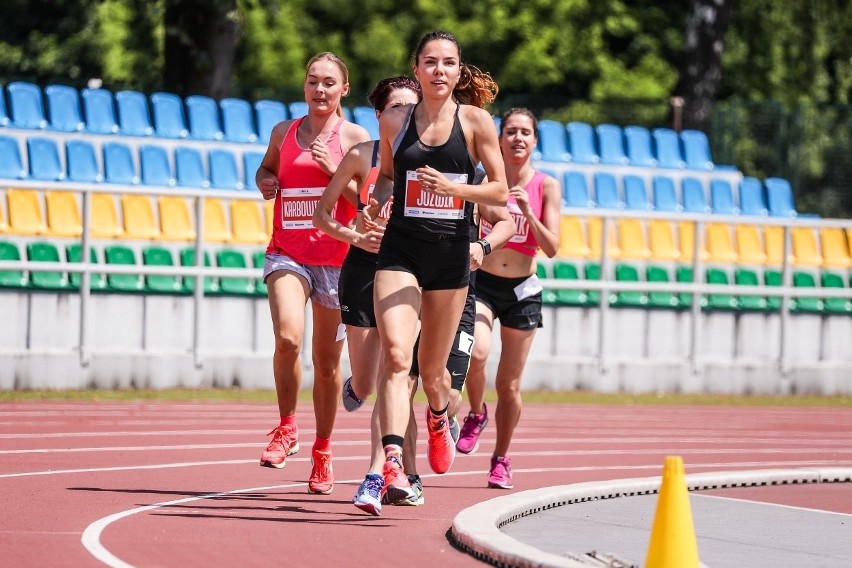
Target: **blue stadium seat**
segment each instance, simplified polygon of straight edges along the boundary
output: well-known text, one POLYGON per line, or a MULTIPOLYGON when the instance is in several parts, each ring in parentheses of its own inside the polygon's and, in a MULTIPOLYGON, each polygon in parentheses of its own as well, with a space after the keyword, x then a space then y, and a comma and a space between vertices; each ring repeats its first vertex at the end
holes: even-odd
POLYGON ((711 208, 714 214, 735 215, 740 212, 735 203, 732 187, 728 181, 723 179, 712 179, 710 185, 710 192, 711 208))
POLYGON ((582 207, 580 208, 594 207, 596 203, 591 199, 588 188, 585 175, 579 172, 572 171, 568 171, 564 173, 563 194, 563 201, 565 206, 570 207, 582 207))
POLYGON ((139 148, 141 171, 142 174, 141 179, 142 184, 156 186, 176 186, 176 180, 172 172, 167 152, 164 147, 155 145, 144 145, 139 148))
POLYGON ((82 131, 86 126, 82 119, 78 90, 71 87, 63 85, 48 85, 45 90, 50 119, 50 127, 55 130, 70 132, 82 131))
POLYGON ((695 178, 688 177, 683 179, 681 187, 683 208, 684 212, 695 213, 710 213, 710 207, 708 206, 706 196, 701 181, 695 178))
POLYGON ((171 93, 158 92, 151 95, 150 100, 153 111, 153 117, 156 135, 160 137, 177 139, 187 137, 189 133, 186 124, 182 99, 176 95, 171 93))
POLYGON ((499 137, 501 133, 501 125, 502 121, 500 117, 493 116, 493 121, 499 137))
POLYGON ((652 131, 656 152, 657 166, 665 168, 681 169, 686 167, 680 147, 680 140, 678 134, 674 130, 667 128, 657 128, 652 131))
POLYGON ((651 141, 651 135, 647 128, 636 126, 628 126, 623 130, 626 141, 627 153, 630 165, 646 167, 654 167, 658 164, 652 152, 651 141))
POLYGON ((61 163, 57 146, 53 139, 31 136, 27 140, 30 173, 30 177, 35 180, 52 181, 61 181, 66 177, 61 163))
POLYGON ((111 92, 105 89, 93 89, 85 88, 81 92, 85 114, 86 130, 91 133, 102 134, 113 134, 119 131, 115 113, 113 96, 111 92))
POLYGON ((241 190, 245 187, 239 176, 237 169, 236 160, 232 152, 228 150, 220 149, 211 149, 208 154, 210 177, 210 186, 217 189, 241 190))
POLYGON ((557 162, 566 162, 571 160, 567 145, 567 134, 565 128, 561 123, 551 120, 542 120, 538 122, 538 136, 539 148, 541 152, 541 160, 557 162))
POLYGON ((115 98, 118 110, 120 133, 124 135, 135 136, 148 136, 152 135, 154 131, 151 120, 148 104, 148 98, 142 93, 138 91, 124 90, 116 93, 115 98))
POLYGON ((619 197, 618 189, 615 177, 611 174, 606 172, 598 172, 594 174, 595 186, 595 201, 598 207, 612 209, 624 208, 624 204, 619 197))
POLYGON ((349 107, 343 106, 342 105, 341 109, 343 116, 347 121, 351 122, 353 121, 353 117, 352 112, 349 107))
POLYGON ((690 169, 703 170, 710 170, 714 169, 714 164, 711 157, 709 142, 705 133, 698 130, 683 130, 680 135, 683 146, 686 167, 690 169))
POLYGON ((626 175, 623 180, 624 184, 624 189, 626 208, 633 210, 651 210, 652 206, 648 196, 645 184, 645 179, 641 177, 633 175, 626 175))
POLYGON ((595 134, 593 129, 589 124, 582 122, 575 121, 570 122, 566 125, 569 141, 569 148, 572 161, 577 163, 592 164, 600 163, 600 158, 596 149, 595 140, 595 134))
POLYGON ((667 176, 654 176, 652 181, 653 187, 653 195, 654 209, 658 211, 671 212, 677 212, 682 211, 682 207, 679 202, 673 179, 667 176))
POLYGON ((258 141, 264 144, 268 144, 272 128, 277 124, 287 119, 287 113, 286 106, 282 102, 274 100, 260 100, 254 103, 254 107, 257 121, 257 131, 259 139, 258 141))
POLYGON ((371 139, 375 140, 379 140, 379 123, 374 109, 369 106, 356 106, 354 109, 354 120, 356 124, 358 124, 366 129, 370 135, 371 139))
POLYGON ((24 179, 28 177, 28 173, 24 168, 19 145, 17 139, 9 136, 0 135, 0 178, 13 179, 24 179))
POLYGON ((739 190, 740 204, 741 211, 743 215, 756 216, 768 216, 769 213, 764 192, 763 186, 760 180, 754 177, 744 177, 740 182, 739 190))
POLYGON ((69 181, 88 183, 99 182, 103 182, 103 177, 100 173, 96 157, 95 148, 89 141, 77 139, 66 140, 66 161, 69 181))
POLYGON ((291 119, 294 119, 302 117, 308 114, 309 108, 307 102, 301 101, 296 101, 298 102, 293 102, 288 105, 288 112, 291 119))
POLYGON ((765 183, 768 207, 770 215, 776 217, 796 217, 798 214, 795 207, 791 186, 786 179, 774 177, 765 178, 765 183))
POLYGON ((11 82, 6 87, 9 97, 10 114, 11 118, 10 126, 18 128, 35 129, 47 128, 48 124, 45 116, 41 90, 36 84, 25 82, 11 82))
POLYGON ((264 156, 263 152, 245 152, 243 155, 243 162, 245 178, 245 188, 256 191, 258 190, 255 180, 256 173, 261 163, 264 156))
POLYGON ((0 84, 0 127, 6 127, 9 123, 9 118, 8 113, 6 109, 5 96, 5 91, 4 87, 0 84))
POLYGON ((235 98, 227 98, 220 100, 219 105, 221 110, 224 135, 224 139, 228 141, 240 143, 253 143, 257 141, 257 135, 255 131, 251 105, 246 100, 235 98))
POLYGON ((192 95, 185 98, 188 117, 190 133, 190 137, 199 140, 221 140, 225 137, 220 125, 219 112, 218 107, 215 100, 209 97, 201 95, 192 95))
POLYGON ((105 142, 103 146, 104 170, 104 181, 108 183, 127 184, 137 184, 141 181, 136 173, 133 159, 129 145, 118 142, 105 142))
POLYGON ((629 160, 625 153, 622 129, 619 126, 611 124, 601 124, 596 127, 601 164, 616 165, 625 165, 629 163, 629 160))
POLYGON ((177 177, 177 184, 183 187, 206 188, 210 186, 210 182, 205 175, 201 155, 197 149, 190 147, 180 146, 175 149, 175 158, 177 177))

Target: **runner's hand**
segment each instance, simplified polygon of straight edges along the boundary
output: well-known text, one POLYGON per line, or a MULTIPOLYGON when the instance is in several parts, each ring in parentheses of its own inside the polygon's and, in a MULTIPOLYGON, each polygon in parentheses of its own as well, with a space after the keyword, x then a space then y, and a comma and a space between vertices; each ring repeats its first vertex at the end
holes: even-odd
POLYGON ((455 189, 454 184, 449 181, 442 173, 429 166, 416 169, 416 173, 423 189, 441 195, 455 195, 455 189))
POLYGON ((261 179, 258 187, 264 199, 267 200, 273 199, 279 189, 279 183, 277 179, 272 177, 261 179))

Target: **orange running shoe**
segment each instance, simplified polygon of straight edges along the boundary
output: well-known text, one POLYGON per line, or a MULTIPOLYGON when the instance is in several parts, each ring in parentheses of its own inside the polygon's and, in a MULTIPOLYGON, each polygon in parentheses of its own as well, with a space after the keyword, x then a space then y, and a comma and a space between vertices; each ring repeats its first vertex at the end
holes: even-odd
POLYGON ((278 426, 267 434, 273 436, 272 440, 262 454, 260 461, 260 465, 264 467, 277 468, 284 468, 286 457, 294 454, 299 450, 299 446, 297 438, 297 429, 293 426, 278 426))
POLYGON ((384 486, 382 490, 382 503, 387 504, 391 504, 411 498, 414 494, 407 477, 405 474, 398 455, 392 454, 387 459, 383 467, 384 486))
POLYGON ((427 405, 426 414, 426 421, 428 434, 427 457, 430 466, 435 473, 442 474, 448 471, 452 465, 455 455, 455 445, 449 427, 449 421, 446 413, 439 417, 433 417, 431 410, 427 405))
POLYGON ((308 492, 316 494, 329 494, 333 491, 334 481, 332 462, 332 455, 330 451, 328 452, 313 450, 311 459, 312 465, 312 469, 308 484, 308 492))

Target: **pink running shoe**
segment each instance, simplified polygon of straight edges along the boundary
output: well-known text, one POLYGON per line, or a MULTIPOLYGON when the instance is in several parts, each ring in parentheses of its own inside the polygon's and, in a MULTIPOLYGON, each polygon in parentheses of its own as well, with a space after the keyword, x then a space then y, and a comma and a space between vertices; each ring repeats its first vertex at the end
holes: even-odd
POLYGON ((427 405, 426 414, 426 421, 428 434, 427 455, 427 459, 433 471, 438 474, 442 474, 448 471, 452 465, 455 455, 455 444, 450 433, 448 416, 445 414, 439 418, 433 417, 430 409, 427 405))
POLYGON ((308 484, 308 493, 329 495, 333 490, 334 484, 334 478, 332 464, 332 453, 313 450, 311 459, 312 465, 312 469, 308 484))
POLYGON ((488 422, 487 406, 483 402, 483 414, 477 414, 470 412, 464 420, 456 447, 458 451, 464 454, 471 454, 477 451, 479 444, 479 437, 488 422))
POLYGON ((502 457, 492 456, 491 461, 491 467, 488 482, 488 488, 512 489, 513 485, 512 480, 511 459, 507 457, 502 457))
POLYGON ((262 454, 260 461, 260 465, 264 467, 277 468, 284 468, 286 457, 294 454, 299 450, 299 446, 297 438, 297 429, 293 426, 278 426, 267 434, 273 436, 272 440, 262 454))
POLYGON ((412 488, 399 459, 395 454, 389 455, 383 466, 383 472, 384 486, 382 490, 382 497, 381 502, 385 504, 391 504, 399 501, 408 499, 414 495, 412 488))

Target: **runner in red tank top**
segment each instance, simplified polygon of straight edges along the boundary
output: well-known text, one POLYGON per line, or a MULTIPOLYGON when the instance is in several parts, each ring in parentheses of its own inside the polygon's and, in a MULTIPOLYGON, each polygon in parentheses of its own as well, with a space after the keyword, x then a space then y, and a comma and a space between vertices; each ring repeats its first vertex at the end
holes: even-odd
MULTIPOLYGON (((313 318, 312 354, 313 368, 313 401, 317 430, 311 456, 312 468, 308 485, 309 492, 328 494, 333 488, 330 441, 342 383, 339 365, 343 337, 337 289, 340 268, 349 246, 326 235, 312 226, 313 210, 346 151, 369 138, 366 130, 341 118, 340 99, 349 93, 348 71, 344 63, 332 53, 321 53, 308 61, 303 93, 310 109, 304 118, 284 121, 273 128, 268 148, 256 175, 257 184, 265 200, 275 199, 273 233, 266 255, 264 278, 268 286, 275 343, 273 367, 281 423, 270 432, 273 438, 259 460, 263 467, 283 468, 287 457, 299 449, 295 415, 302 370, 301 353, 305 328, 305 305, 310 298, 313 318)), ((354 202, 341 198, 335 203, 335 218, 347 225, 355 216, 354 202)))

